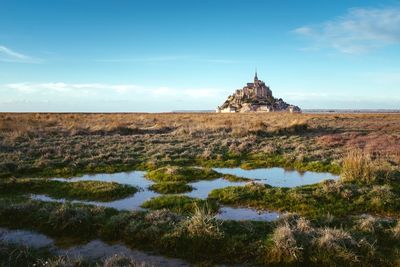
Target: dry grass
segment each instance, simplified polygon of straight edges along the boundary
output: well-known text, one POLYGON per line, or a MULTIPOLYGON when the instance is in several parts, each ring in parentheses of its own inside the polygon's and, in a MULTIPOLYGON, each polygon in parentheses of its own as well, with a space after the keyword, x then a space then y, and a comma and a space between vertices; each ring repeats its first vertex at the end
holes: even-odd
POLYGON ((290 226, 288 222, 276 228, 273 233, 272 238, 274 245, 272 249, 272 255, 276 258, 278 262, 292 262, 301 260, 302 256, 302 252, 303 248, 298 245, 294 234, 294 230, 290 226))
POLYGON ((400 219, 392 229, 393 237, 397 239, 400 239, 400 219))
POLYGON ((220 228, 220 222, 216 220, 215 214, 207 207, 203 208, 196 205, 195 207, 194 214, 188 218, 184 224, 185 232, 191 237, 199 237, 207 239, 219 239, 223 237, 223 232, 220 228))
POLYGON ((0 175, 4 176, 34 173, 44 169, 55 170, 62 176, 74 170, 84 170, 85 172, 114 171, 113 166, 127 167, 142 164, 158 167, 178 161, 193 161, 200 157, 206 160, 225 160, 227 155, 264 154, 278 154, 293 161, 322 161, 340 163, 343 155, 349 150, 360 149, 374 156, 378 155, 396 164, 400 164, 400 114, 288 114, 284 113, 252 114, 175 113, 155 114, 132 113, 122 114, 46 114, 0 113, 0 175))
POLYGON ((370 155, 360 150, 351 150, 343 160, 342 172, 341 177, 342 181, 355 181, 372 182, 375 178, 374 167, 373 162, 370 155))

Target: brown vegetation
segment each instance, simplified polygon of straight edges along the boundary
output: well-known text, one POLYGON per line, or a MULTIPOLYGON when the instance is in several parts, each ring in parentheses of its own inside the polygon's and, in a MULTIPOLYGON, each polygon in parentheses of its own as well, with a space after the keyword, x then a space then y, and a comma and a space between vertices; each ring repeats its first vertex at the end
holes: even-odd
POLYGON ((251 154, 278 155, 291 161, 313 161, 340 162, 343 155, 353 148, 361 149, 374 156, 379 155, 388 159, 395 164, 400 164, 400 114, 285 114, 281 113, 255 114, 174 113, 164 114, 144 114, 140 113, 118 114, 23 114, 1 113, 0 118, 0 176, 25 175, 46 172, 65 176, 80 172, 100 172, 157 166, 164 166, 169 163, 176 164, 192 163, 199 159, 211 161, 223 161, 239 166, 239 161, 230 162, 230 158, 251 154))

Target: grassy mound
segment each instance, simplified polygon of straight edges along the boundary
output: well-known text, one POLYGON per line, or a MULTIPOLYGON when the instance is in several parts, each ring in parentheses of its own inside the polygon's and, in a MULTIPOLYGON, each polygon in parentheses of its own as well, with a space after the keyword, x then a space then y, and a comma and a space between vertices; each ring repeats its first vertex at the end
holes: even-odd
POLYGON ((234 175, 228 174, 224 174, 223 176, 223 180, 224 179, 231 182, 248 182, 253 181, 253 179, 242 177, 234 175))
POLYGON ((193 190, 193 187, 183 182, 160 182, 162 183, 157 183, 150 186, 149 189, 161 194, 175 194, 189 192, 193 190))
POLYGON ((61 198, 83 200, 106 201, 114 200, 126 197, 136 193, 138 189, 132 186, 120 184, 113 182, 91 181, 66 182, 44 179, 11 179, 9 180, 4 180, 0 182, 0 193, 7 194, 19 194, 23 193, 40 194, 44 194, 54 198, 61 198))
POLYGON ((171 181, 189 182, 199 180, 204 180, 213 179, 223 176, 210 168, 183 167, 173 166, 167 166, 148 172, 147 177, 152 180, 158 182, 173 182, 171 181))
MULTIPOLYGON (((398 259, 397 249, 400 244, 398 220, 374 216, 350 216, 345 220, 314 223, 296 215, 289 215, 277 222, 250 222, 218 221, 208 208, 194 205, 193 213, 181 216, 164 209, 145 212, 130 212, 92 206, 66 203, 51 203, 36 201, 10 202, 0 198, 0 227, 32 229, 59 238, 67 237, 85 241, 97 238, 106 240, 123 242, 136 248, 155 251, 165 255, 183 258, 208 266, 214 263, 229 264, 240 264, 276 266, 395 266, 398 259)), ((1 247, 0 255, 8 256, 9 250, 1 247)))
POLYGON ((142 204, 142 208, 147 208, 153 210, 168 209, 175 212, 185 214, 189 213, 193 213, 197 207, 207 207, 208 209, 216 211, 218 207, 216 203, 204 200, 193 198, 187 196, 175 195, 165 195, 156 197, 149 200, 142 204))

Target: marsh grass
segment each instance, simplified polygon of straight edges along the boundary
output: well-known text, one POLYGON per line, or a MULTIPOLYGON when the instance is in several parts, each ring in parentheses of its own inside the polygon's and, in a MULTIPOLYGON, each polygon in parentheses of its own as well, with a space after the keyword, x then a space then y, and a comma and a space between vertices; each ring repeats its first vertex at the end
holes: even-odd
POLYGON ((341 176, 342 181, 349 182, 365 182, 370 183, 375 180, 375 169, 370 155, 360 150, 351 150, 346 156, 343 161, 342 171, 341 176))
POLYGON ((274 231, 272 236, 273 246, 269 255, 275 259, 279 262, 293 262, 301 260, 302 256, 302 252, 303 248, 297 244, 293 231, 287 222, 285 224, 278 226, 274 231))
POLYGON ((116 182, 89 181, 67 182, 45 179, 11 179, 0 181, 0 193, 7 194, 19 194, 23 193, 40 194, 44 194, 54 198, 76 199, 83 200, 108 201, 119 199, 132 195, 139 190, 135 187, 116 183, 116 182))
POLYGON ((163 195, 151 199, 143 203, 141 207, 153 210, 164 209, 168 209, 178 213, 185 214, 192 214, 196 211, 197 207, 203 207, 207 206, 211 210, 217 211, 218 207, 216 202, 212 201, 197 199, 182 195, 163 195))
POLYGON ((214 179, 220 177, 221 175, 215 171, 210 168, 185 167, 174 166, 167 166, 148 172, 147 177, 152 180, 158 182, 189 182, 199 180, 203 180, 214 179))
POLYGON ((115 254, 105 259, 102 263, 97 265, 99 267, 153 267, 153 265, 138 261, 131 257, 126 256, 122 254, 115 254))
POLYGON ((322 115, 310 114, 182 114, 0 114, 0 177, 18 177, 0 185, 0 226, 33 229, 50 235, 87 240, 94 238, 123 242, 131 246, 211 264, 216 263, 321 266, 392 266, 398 263, 400 240, 400 226, 391 219, 386 222, 381 217, 396 218, 400 216, 400 189, 399 182, 400 146, 400 114, 348 114, 322 115), (152 180, 161 183, 177 183, 159 186, 168 191, 192 181, 223 177, 209 168, 218 166, 252 168, 276 166, 295 169, 339 173, 343 168, 341 181, 327 181, 317 184, 293 188, 279 188, 253 183, 243 186, 213 190, 207 201, 181 196, 162 196, 144 203, 152 211, 126 212, 83 205, 52 203, 27 200, 21 193, 37 192, 60 197, 83 198, 117 196, 119 191, 110 184, 75 184, 25 181, 20 178, 34 173, 45 177, 64 176, 86 173, 112 172, 136 169, 150 170, 152 180), (278 222, 220 222, 213 217, 219 203, 271 210, 295 212, 297 214, 278 222))
POLYGON ((382 224, 382 231, 366 232, 352 226, 358 224, 357 220, 348 224, 344 221, 340 222, 334 227, 328 227, 319 223, 315 224, 303 217, 296 215, 288 215, 276 223, 220 221, 215 218, 213 210, 206 206, 195 205, 192 213, 180 215, 165 209, 135 212, 119 212, 112 209, 99 208, 85 205, 50 203, 32 201, 28 203, 15 203, 11 205, 0 205, 0 226, 34 229, 54 237, 67 237, 85 241, 98 238, 126 243, 134 247, 158 252, 175 257, 180 257, 209 264, 218 263, 241 263, 275 265, 293 265, 322 266, 329 265, 342 266, 359 265, 364 266, 394 262, 394 251, 399 242, 392 234, 393 223, 382 224), (376 246, 373 240, 378 240, 380 246, 376 246), (342 222, 346 223, 341 227, 342 222))
POLYGON ((184 182, 160 182, 162 183, 158 183, 152 184, 149 188, 149 189, 161 194, 177 194, 182 193, 189 192, 193 190, 192 186, 187 184, 184 182))
POLYGON ((222 222, 218 221, 215 215, 215 211, 208 206, 207 204, 202 206, 195 204, 194 207, 194 211, 192 215, 183 223, 182 228, 177 231, 183 231, 190 237, 202 238, 207 239, 219 239, 223 238, 224 234, 220 227, 222 222))
POLYGON ((223 174, 222 178, 228 181, 233 182, 248 182, 253 181, 253 179, 242 177, 234 175, 228 174, 223 174))
POLYGON ((34 114, 12 114, 2 113, 0 117, 0 177, 69 176, 90 173, 125 171, 136 169, 153 169, 169 165, 192 166, 244 166, 250 168, 272 166, 289 167, 298 169, 337 172, 343 154, 349 150, 363 148, 367 153, 380 156, 396 164, 400 164, 400 137, 395 134, 400 130, 400 116, 396 114, 327 114, 323 115, 311 114, 219 114, 34 114))
POLYGON ((400 239, 400 220, 398 220, 396 224, 391 230, 392 234, 393 232, 393 237, 396 239, 400 239))
POLYGON ((37 249, 27 247, 22 245, 18 245, 2 242, 0 242, 0 266, 5 267, 29 266, 46 267, 126 267, 152 267, 152 265, 141 262, 123 254, 117 254, 101 259, 84 259, 77 257, 69 257, 68 255, 62 256, 54 256, 47 248, 37 249))
POLYGON ((48 257, 50 256, 50 253, 44 251, 36 250, 30 248, 26 246, 19 246, 0 241, 0 266, 8 267, 17 266, 34 266, 38 261, 38 259, 48 257))
POLYGON ((318 184, 302 186, 293 188, 274 188, 266 185, 258 184, 248 184, 244 186, 235 186, 212 190, 209 195, 209 199, 218 201, 223 204, 245 206, 263 210, 274 210, 288 212, 294 212, 311 218, 320 219, 328 213, 334 217, 342 217, 348 214, 373 212, 382 215, 399 215, 399 196, 390 185, 386 184, 382 185, 343 183, 339 181, 325 181, 318 184))
POLYGON ((311 225, 310 221, 304 218, 296 216, 289 216, 289 218, 284 218, 278 225, 270 237, 269 243, 267 243, 265 259, 267 263, 278 263, 282 264, 297 263, 302 263, 306 265, 341 266, 354 266, 370 264, 369 260, 375 255, 375 248, 373 244, 364 239, 357 239, 349 232, 343 229, 326 227, 316 227, 311 225))

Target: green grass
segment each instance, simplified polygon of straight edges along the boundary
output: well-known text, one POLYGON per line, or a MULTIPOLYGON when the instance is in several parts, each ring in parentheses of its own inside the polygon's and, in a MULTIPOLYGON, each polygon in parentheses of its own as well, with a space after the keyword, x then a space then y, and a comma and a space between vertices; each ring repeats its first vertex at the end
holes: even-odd
POLYGON ((159 183, 153 184, 149 187, 149 189, 161 194, 177 194, 182 193, 189 192, 193 190, 193 187, 189 185, 184 182, 163 182, 159 183))
POLYGON ((152 180, 158 182, 189 182, 199 180, 204 180, 213 179, 223 176, 210 168, 183 167, 175 166, 167 166, 154 170, 147 172, 147 177, 152 180))
POLYGON ((45 179, 10 179, 0 181, 0 193, 5 194, 19 194, 23 193, 44 194, 54 198, 76 199, 81 200, 109 201, 127 197, 137 192, 137 188, 132 186, 119 184, 114 182, 90 181, 67 182, 45 179))
MULTIPOLYGON (((192 213, 181 216, 164 209, 153 211, 130 212, 79 204, 66 204, 37 201, 21 201, 0 199, 0 227, 29 229, 39 231, 57 239, 66 237, 83 241, 99 238, 105 240, 122 242, 137 249, 151 250, 169 256, 184 258, 196 263, 212 265, 216 263, 225 264, 273 265, 308 266, 334 265, 343 266, 395 266, 397 258, 396 250, 400 245, 398 234, 398 221, 386 218, 354 216, 337 222, 315 223, 299 216, 289 216, 277 222, 251 222, 217 221, 207 206, 200 207, 196 204, 192 213)), ((9 250, 5 248, 4 254, 8 255, 9 250)))
POLYGON ((253 184, 237 187, 229 187, 221 189, 215 189, 210 193, 209 198, 216 200, 223 204, 248 206, 259 209, 273 210, 293 212, 316 219, 320 218, 326 214, 342 217, 351 214, 371 213, 385 215, 396 216, 400 215, 400 197, 391 186, 386 184, 378 185, 358 184, 327 181, 318 184, 292 188, 277 188, 266 185, 258 184, 253 184))
POLYGON ((83 259, 72 257, 68 255, 62 256, 53 255, 54 252, 46 248, 42 248, 38 249, 34 248, 30 248, 21 244, 17 245, 0 241, 0 266, 8 267, 17 266, 27 266, 50 267, 65 267, 69 266, 82 267, 111 267, 126 266, 133 267, 137 266, 144 267, 150 267, 151 265, 138 261, 136 259, 126 256, 122 253, 99 259, 83 259))
POLYGON ((152 209, 150 210, 168 209, 178 213, 188 214, 189 213, 193 213, 198 206, 203 207, 208 206, 212 210, 217 211, 218 207, 216 203, 204 200, 193 198, 187 196, 177 195, 163 195, 158 197, 153 198, 143 203, 142 206, 143 208, 152 209))
POLYGON ((242 177, 234 175, 228 174, 224 174, 223 177, 223 179, 227 180, 231 182, 248 182, 253 181, 253 179, 242 177))

